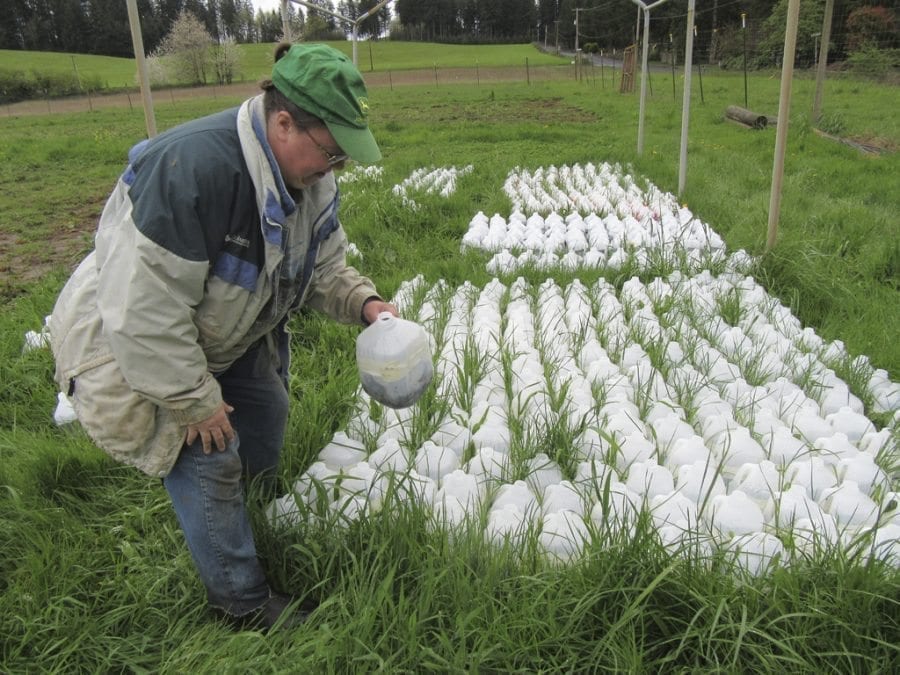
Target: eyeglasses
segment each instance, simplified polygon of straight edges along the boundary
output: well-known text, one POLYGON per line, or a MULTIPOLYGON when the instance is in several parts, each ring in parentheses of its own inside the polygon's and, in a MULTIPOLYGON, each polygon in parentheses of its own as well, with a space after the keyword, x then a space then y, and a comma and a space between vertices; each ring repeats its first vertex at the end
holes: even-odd
POLYGON ((303 127, 300 127, 320 150, 325 158, 329 166, 333 166, 349 160, 349 155, 345 154, 334 154, 330 152, 314 138, 307 128, 303 127))

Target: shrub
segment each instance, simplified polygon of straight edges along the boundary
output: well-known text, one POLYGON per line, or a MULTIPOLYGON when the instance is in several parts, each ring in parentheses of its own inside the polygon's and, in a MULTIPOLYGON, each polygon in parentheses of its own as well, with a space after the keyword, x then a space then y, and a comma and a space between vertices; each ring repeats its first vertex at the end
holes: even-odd
MULTIPOLYGON (((773 9, 772 14, 762 23, 763 37, 759 44, 755 60, 755 66, 763 68, 780 65, 784 51, 785 34, 788 0, 780 0, 773 9)), ((800 10, 797 37, 795 62, 798 66, 802 64, 812 64, 814 60, 815 39, 813 36, 821 30, 823 14, 823 3, 819 0, 800 0, 800 10)))
POLYGON ((847 59, 847 64, 854 73, 866 77, 880 80, 884 79, 895 69, 900 67, 900 49, 878 49, 873 43, 869 42, 861 45, 859 49, 851 53, 847 59))
POLYGON ((0 69, 0 103, 12 103, 37 97, 39 94, 35 81, 27 77, 23 71, 15 70, 0 69))
POLYGON ((848 35, 847 49, 852 52, 861 50, 868 45, 885 48, 895 47, 897 42, 897 27, 893 12, 888 8, 881 6, 863 6, 854 10, 849 14, 846 24, 848 35))
POLYGON ((31 78, 35 84, 36 97, 56 97, 74 95, 81 93, 81 86, 73 73, 48 73, 36 71, 32 71, 31 78))

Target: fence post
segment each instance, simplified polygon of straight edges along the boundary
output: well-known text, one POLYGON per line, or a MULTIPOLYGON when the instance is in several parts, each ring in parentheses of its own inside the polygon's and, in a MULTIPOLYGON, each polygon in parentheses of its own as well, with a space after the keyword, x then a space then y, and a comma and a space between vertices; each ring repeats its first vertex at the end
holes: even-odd
POLYGON ((603 50, 600 50, 600 62, 601 84, 601 89, 605 89, 604 71, 603 56, 603 50))
MULTIPOLYGON (((615 81, 616 77, 615 60, 615 54, 616 50, 613 47, 612 58, 612 74, 611 78, 612 82, 611 86, 613 91, 615 91, 616 87, 615 81)), ((624 58, 623 60, 623 69, 624 67, 624 58)))
POLYGON ((705 105, 702 76, 702 66, 698 61, 698 72, 700 89, 701 99, 701 103, 705 105))
POLYGON ((669 34, 670 40, 670 47, 671 51, 670 53, 671 67, 672 79, 673 101, 677 101, 676 87, 675 78, 675 50, 673 38, 673 34, 671 33, 669 34))
POLYGON ((829 45, 831 37, 834 0, 826 0, 825 13, 821 34, 821 42, 817 58, 817 63, 816 82, 813 107, 812 119, 814 124, 818 124, 820 118, 823 90, 825 80, 828 57, 829 45))
POLYGON ((529 62, 528 57, 525 58, 526 76, 527 84, 530 85, 530 77, 529 62))
POLYGON ((480 82, 479 65, 477 59, 475 63, 476 75, 476 86, 480 88, 480 82))
POLYGON ((438 86, 438 80, 437 73, 436 62, 433 62, 434 77, 435 81, 435 85, 438 86))
POLYGON ((798 25, 800 0, 789 0, 785 32, 785 39, 779 102, 778 120, 776 135, 772 183, 770 198, 767 237, 765 252, 771 252, 776 242, 779 219, 786 145, 790 114, 791 92, 798 25))
POLYGON ((747 50, 746 27, 746 13, 741 13, 743 42, 743 64, 744 86, 744 98, 745 108, 749 108, 748 101, 748 88, 747 65, 747 50))

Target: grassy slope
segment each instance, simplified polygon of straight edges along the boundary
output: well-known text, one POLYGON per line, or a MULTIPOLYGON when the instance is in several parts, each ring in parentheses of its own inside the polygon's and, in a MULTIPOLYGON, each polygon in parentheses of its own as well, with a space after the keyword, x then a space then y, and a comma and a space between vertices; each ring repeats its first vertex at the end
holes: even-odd
POLYGON ((22 72, 32 77, 35 73, 61 75, 73 75, 76 68, 80 77, 103 83, 109 88, 135 87, 137 82, 135 60, 130 59, 84 54, 74 54, 51 52, 40 52, 16 50, 0 50, 0 67, 5 70, 22 72))
MULTIPOLYGON (((45 280, 27 284, 28 293, 5 302, 0 324, 0 527, 6 545, 0 555, 0 670, 74 670, 251 668, 278 671, 309 663, 314 669, 574 669, 604 666, 618 670, 705 669, 877 671, 896 659, 898 575, 849 566, 839 557, 745 586, 689 565, 673 567, 648 541, 625 542, 570 571, 554 571, 531 560, 515 575, 502 557, 490 558, 478 540, 448 544, 426 534, 418 513, 397 513, 343 536, 333 532, 264 533, 259 540, 265 563, 276 583, 326 602, 313 624, 292 636, 232 635, 205 620, 199 586, 161 486, 109 461, 75 430, 57 430, 47 420, 54 403, 47 352, 21 354, 22 332, 39 326, 76 254, 45 280)), ((388 294, 419 271, 433 279, 485 281, 483 257, 458 255, 458 241, 474 211, 508 212, 499 188, 510 167, 607 160, 626 162, 667 190, 676 188, 680 102, 672 102, 670 83, 659 77, 648 113, 644 157, 635 159, 636 100, 587 83, 373 89, 374 128, 385 153, 383 186, 346 192, 343 218, 351 238, 366 254, 359 266, 388 294), (430 199, 419 213, 406 211, 388 192, 415 167, 476 164, 451 200, 430 199)), ((896 255, 897 155, 870 158, 811 134, 802 119, 810 85, 799 81, 795 92, 796 122, 792 125, 778 256, 766 265, 772 286, 798 302, 802 317, 830 338, 840 337, 898 377, 896 255)), ((12 229, 36 258, 65 228, 96 217, 129 145, 144 133, 141 113, 119 111, 61 117, 0 119, 0 209, 3 233, 12 229)), ((774 132, 750 132, 720 121, 723 106, 743 100, 741 78, 705 79, 706 103, 694 107, 686 203, 736 247, 759 253, 764 234, 774 132)), ((289 480, 298 475, 343 419, 355 381, 352 359, 353 330, 304 316, 298 322, 293 408, 282 474, 289 480)), ((839 82, 829 89, 826 107, 843 111, 847 132, 897 138, 896 92, 839 82)), ((156 113, 160 129, 227 104, 221 100, 163 107, 156 113)), ((778 84, 762 78, 751 80, 751 107, 774 113, 778 84)))
MULTIPOLYGON (((359 67, 362 72, 416 69, 466 67, 492 67, 510 65, 523 66, 527 58, 530 65, 556 65, 566 63, 567 59, 540 52, 530 45, 434 45, 429 43, 378 41, 359 41, 357 46, 359 67)), ((25 73, 74 74, 74 67, 85 81, 98 82, 104 87, 114 89, 137 87, 136 66, 133 59, 77 54, 7 50, 0 50, 0 66, 5 70, 20 71, 25 73)), ((274 44, 245 44, 239 46, 241 54, 239 80, 254 81, 266 76, 271 70, 274 44)), ((348 41, 326 43, 352 56, 352 43, 348 41)))

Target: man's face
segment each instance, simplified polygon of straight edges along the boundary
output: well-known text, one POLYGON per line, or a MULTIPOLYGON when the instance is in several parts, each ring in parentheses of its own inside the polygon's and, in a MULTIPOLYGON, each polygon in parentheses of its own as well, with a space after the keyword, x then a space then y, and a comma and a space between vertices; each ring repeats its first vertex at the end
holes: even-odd
POLYGON ((267 129, 268 139, 286 185, 293 189, 301 189, 313 185, 333 169, 343 168, 346 158, 331 134, 325 126, 300 129, 294 122, 289 113, 280 111, 270 117, 267 129))

